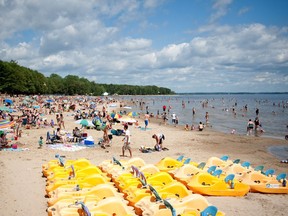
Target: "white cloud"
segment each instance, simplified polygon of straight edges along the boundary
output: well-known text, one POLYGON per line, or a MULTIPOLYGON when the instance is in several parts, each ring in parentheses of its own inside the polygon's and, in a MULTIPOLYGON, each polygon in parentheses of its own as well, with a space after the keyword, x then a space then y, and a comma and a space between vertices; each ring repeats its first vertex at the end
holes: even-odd
POLYGON ((228 10, 228 6, 231 4, 232 4, 233 0, 215 0, 212 8, 216 11, 213 13, 212 14, 210 18, 210 22, 213 23, 215 22, 220 18, 226 15, 228 10))
POLYGON ((242 8, 238 11, 238 15, 242 15, 249 12, 250 11, 250 7, 244 7, 242 8))
POLYGON ((49 2, 28 0, 24 2, 19 0, 2 1, 0 9, 0 22, 1 26, 0 39, 0 60, 16 60, 20 64, 39 71, 48 76, 52 73, 58 73, 62 76, 72 74, 102 83, 122 83, 144 85, 155 85, 167 87, 179 92, 188 91, 206 91, 209 85, 209 91, 244 91, 251 88, 266 90, 268 85, 272 90, 276 86, 282 89, 287 89, 288 51, 287 27, 273 27, 258 23, 231 26, 227 25, 216 25, 215 21, 227 14, 233 0, 222 0, 214 1, 213 8, 214 12, 211 17, 214 23, 204 26, 200 26, 194 36, 184 42, 167 44, 162 47, 156 49, 155 42, 152 37, 136 34, 132 37, 123 30, 127 27, 122 23, 131 22, 141 28, 141 23, 150 23, 145 17, 148 13, 145 8, 152 10, 165 2, 153 0, 140 1, 134 0, 90 0, 85 1, 69 0, 58 1, 53 4, 49 2), (25 33, 33 35, 26 38, 25 33))

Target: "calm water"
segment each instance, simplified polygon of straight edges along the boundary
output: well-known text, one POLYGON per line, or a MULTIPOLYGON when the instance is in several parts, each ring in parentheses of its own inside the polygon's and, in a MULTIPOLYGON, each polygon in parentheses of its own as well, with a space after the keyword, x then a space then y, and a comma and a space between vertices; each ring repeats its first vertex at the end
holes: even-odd
POLYGON ((169 115, 169 121, 171 124, 171 114, 175 112, 179 119, 179 125, 183 125, 188 124, 197 126, 200 121, 205 122, 205 113, 209 112, 209 122, 213 129, 221 132, 230 133, 234 129, 236 134, 246 134, 246 126, 249 119, 255 120, 256 114, 256 109, 259 108, 259 114, 258 116, 265 132, 257 135, 261 136, 278 138, 283 139, 288 132, 287 124, 288 126, 288 94, 192 94, 186 95, 164 96, 127 96, 123 99, 138 101, 134 107, 133 105, 133 111, 145 113, 147 105, 150 113, 162 113, 162 106, 166 105, 167 109, 170 105, 172 108, 169 115), (140 100, 145 102, 144 108, 141 111, 139 104, 140 100), (193 106, 197 112, 193 118, 192 111, 193 106), (247 106, 247 110, 245 110, 244 106, 247 106))

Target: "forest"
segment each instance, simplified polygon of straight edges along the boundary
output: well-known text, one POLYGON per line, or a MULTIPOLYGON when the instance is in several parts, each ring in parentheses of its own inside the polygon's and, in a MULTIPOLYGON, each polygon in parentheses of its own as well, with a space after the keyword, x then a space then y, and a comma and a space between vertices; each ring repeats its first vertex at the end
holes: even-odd
POLYGON ((0 60, 0 93, 13 94, 23 94, 27 95, 42 94, 67 95, 88 95, 99 96, 106 92, 112 95, 116 94, 121 95, 159 95, 176 94, 171 89, 163 87, 159 87, 152 85, 145 86, 118 84, 106 84, 96 83, 85 78, 79 77, 75 75, 68 75, 63 78, 57 74, 51 74, 48 78, 39 72, 20 65, 15 61, 11 60, 10 62, 0 60))

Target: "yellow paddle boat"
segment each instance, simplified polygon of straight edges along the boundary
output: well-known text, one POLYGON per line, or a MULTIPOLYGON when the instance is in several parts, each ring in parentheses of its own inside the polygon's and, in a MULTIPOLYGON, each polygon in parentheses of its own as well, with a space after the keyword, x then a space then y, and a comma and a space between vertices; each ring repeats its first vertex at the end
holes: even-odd
POLYGON ((108 216, 114 215, 125 216, 132 216, 136 215, 132 207, 127 206, 126 204, 122 202, 122 200, 117 197, 110 197, 106 199, 105 199, 93 204, 88 203, 86 204, 82 202, 77 202, 73 204, 71 204, 66 207, 59 209, 53 209, 55 210, 50 212, 52 216, 75 215, 87 215, 108 216))
POLYGON ((111 216, 113 215, 122 216, 134 216, 136 215, 134 210, 133 207, 129 206, 123 202, 121 198, 117 197, 109 197, 106 199, 104 199, 98 202, 97 205, 91 208, 89 208, 91 215, 98 215, 98 213, 105 213, 111 216))
POLYGON ((195 165, 187 164, 186 164, 181 167, 175 170, 169 171, 169 175, 170 173, 176 180, 181 182, 185 184, 186 185, 193 176, 198 174, 200 173, 204 173, 205 171, 194 166, 195 165))
POLYGON ((160 171, 169 172, 167 171, 175 170, 177 168, 182 166, 183 164, 183 162, 182 162, 170 157, 166 157, 162 159, 157 163, 155 165, 160 171))
POLYGON ((250 189, 249 185, 240 182, 236 180, 234 180, 235 175, 233 174, 228 175, 225 179, 218 178, 208 173, 200 173, 191 179, 189 183, 187 185, 188 188, 194 192, 197 193, 204 195, 217 196, 242 196, 246 195, 249 191, 250 189))
MULTIPOLYGON (((79 196, 80 197, 87 197, 89 196, 97 198, 98 201, 104 199, 108 197, 116 196, 121 197, 123 198, 123 194, 116 191, 116 188, 114 188, 110 185, 105 184, 101 184, 89 189, 89 190, 70 191, 68 192, 59 192, 59 191, 51 196, 52 197, 48 199, 48 206, 51 206, 58 202, 60 200, 72 198, 77 200, 79 196)), ((52 194, 51 192, 50 195, 52 194)))
MULTIPOLYGON (((54 205, 47 208, 48 216, 57 215, 59 215, 61 210, 61 209, 74 208, 73 213, 72 211, 73 215, 79 208, 79 206, 76 206, 75 203, 75 199, 71 198, 69 199, 64 199, 60 200, 55 204, 54 205)), ((79 198, 78 197, 77 202, 82 202, 86 204, 84 205, 93 205, 99 201, 98 198, 94 197, 86 196, 88 197, 81 198, 83 199, 79 198)), ((65 214, 63 215, 67 215, 69 214, 65 214)), ((69 209, 68 211, 70 211, 69 209)))
POLYGON ((64 159, 60 157, 59 158, 58 160, 53 160, 51 161, 47 164, 42 165, 42 172, 45 177, 46 177, 53 172, 59 170, 64 170, 72 165, 74 165, 74 168, 77 169, 86 167, 90 165, 92 165, 89 160, 82 158, 84 159, 72 160, 68 160, 64 162, 64 159))
POLYGON ((191 194, 182 198, 169 198, 169 201, 162 198, 154 188, 150 186, 150 190, 151 190, 154 196, 150 198, 146 197, 142 198, 135 206, 135 212, 139 215, 188 215, 195 215, 199 216, 203 214, 206 215, 216 215, 221 216, 225 214, 217 210, 217 208, 215 212, 215 207, 209 207, 211 206, 204 197, 198 194, 191 194), (165 211, 165 209, 169 210, 171 211, 165 211), (210 209, 213 208, 213 211, 210 209))
POLYGON ((238 180, 250 186, 250 191, 253 192, 265 193, 278 194, 288 194, 288 190, 286 174, 282 173, 275 177, 276 176, 267 176, 255 171, 253 172, 243 174, 243 176, 238 180))
MULTIPOLYGON (((109 182, 107 182, 106 178, 99 174, 96 174, 85 177, 85 178, 80 180, 76 179, 69 180, 57 181, 53 184, 46 186, 46 192, 48 196, 49 192, 54 190, 63 185, 70 185, 73 187, 77 186, 75 185, 80 185, 82 188, 84 184, 94 186, 105 183, 105 184, 109 184, 109 182)), ((112 184, 111 181, 110 184, 112 184)))
POLYGON ((85 176, 98 173, 99 174, 103 174, 103 172, 98 167, 94 165, 90 165, 83 168, 83 167, 76 169, 75 169, 74 165, 69 166, 71 167, 64 169, 66 170, 55 171, 47 176, 47 180, 52 180, 56 178, 66 178, 72 175, 72 176, 76 177, 81 176, 85 176))
POLYGON ((95 190, 97 191, 97 196, 104 197, 102 198, 109 196, 111 194, 119 194, 119 196, 123 196, 123 194, 118 192, 118 189, 113 186, 114 185, 108 184, 101 184, 94 186, 85 188, 81 188, 78 184, 74 187, 69 187, 71 188, 65 187, 59 187, 49 193, 49 197, 61 196, 61 194, 67 194, 75 192, 75 191, 88 192, 95 190), (108 195, 107 194, 108 192, 108 195))

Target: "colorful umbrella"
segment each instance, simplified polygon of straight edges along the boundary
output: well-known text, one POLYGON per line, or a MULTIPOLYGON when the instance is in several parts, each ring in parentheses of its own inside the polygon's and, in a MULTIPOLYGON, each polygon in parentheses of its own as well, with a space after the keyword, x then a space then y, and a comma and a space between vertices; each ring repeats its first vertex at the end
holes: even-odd
POLYGON ((9 103, 11 106, 13 103, 14 102, 10 99, 7 99, 7 97, 4 101, 5 103, 9 103))
POLYGON ((14 121, 10 122, 9 120, 5 119, 4 120, 0 120, 0 129, 9 128, 10 128, 15 125, 15 122, 14 121))
POLYGON ((123 118, 121 117, 123 116, 118 113, 116 113, 114 117, 114 119, 118 119, 123 118))
POLYGON ((136 117, 140 115, 136 112, 134 110, 133 112, 129 112, 128 115, 128 116, 132 117, 136 117))
POLYGON ((92 127, 94 126, 92 122, 92 121, 85 119, 81 119, 74 122, 77 124, 81 124, 79 125, 92 127))

